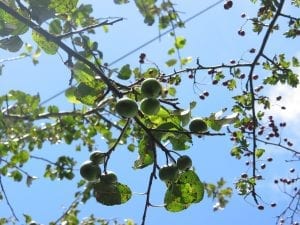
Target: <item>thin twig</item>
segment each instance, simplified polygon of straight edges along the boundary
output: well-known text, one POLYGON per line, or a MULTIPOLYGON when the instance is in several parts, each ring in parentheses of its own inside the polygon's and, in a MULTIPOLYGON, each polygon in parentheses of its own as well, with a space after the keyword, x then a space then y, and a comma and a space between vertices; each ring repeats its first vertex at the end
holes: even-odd
POLYGON ((9 200, 3 184, 2 179, 2 175, 0 175, 0 185, 1 191, 2 191, 7 204, 10 209, 11 212, 14 218, 18 221, 19 221, 18 217, 17 217, 15 212, 9 200))
POLYGON ((73 31, 60 35, 56 36, 59 38, 64 38, 69 37, 75 34, 81 33, 87 31, 101 26, 112 25, 118 22, 123 20, 123 18, 118 18, 118 19, 111 21, 106 20, 100 23, 99 23, 85 27, 81 29, 73 31))
MULTIPOLYGON (((32 177, 30 174, 21 168, 15 165, 12 167, 18 170, 24 174, 29 177, 32 177)), ((0 162, 2 161, 7 164, 8 164, 10 163, 6 160, 2 158, 1 157, 0 162)))
POLYGON ((157 158, 156 151, 153 151, 154 160, 151 173, 149 178, 147 190, 146 195, 146 199, 145 203, 144 210, 142 218, 142 222, 141 225, 145 225, 147 213, 148 208, 151 204, 150 203, 150 198, 151 190, 154 177, 155 178, 157 162, 157 158))
POLYGON ((289 147, 285 146, 280 143, 276 143, 270 142, 257 138, 256 139, 256 140, 267 145, 271 145, 285 149, 295 154, 295 155, 299 155, 300 153, 300 152, 293 149, 289 147))
POLYGON ((76 208, 74 206, 78 205, 78 204, 80 200, 80 194, 82 194, 81 192, 73 201, 67 209, 55 222, 51 223, 52 224, 58 224, 60 221, 61 220, 67 215, 72 208, 76 208))
POLYGON ((126 131, 128 126, 129 126, 131 120, 132 119, 128 118, 124 127, 123 127, 119 136, 113 145, 106 153, 106 155, 104 165, 104 171, 105 173, 107 169, 107 165, 110 157, 112 153, 118 145, 126 131))

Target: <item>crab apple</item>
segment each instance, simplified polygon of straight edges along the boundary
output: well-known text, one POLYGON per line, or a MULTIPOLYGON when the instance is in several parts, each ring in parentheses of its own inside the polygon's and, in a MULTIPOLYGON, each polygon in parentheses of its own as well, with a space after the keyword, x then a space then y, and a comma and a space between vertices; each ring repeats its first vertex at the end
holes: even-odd
POLYGON ((98 165, 89 160, 86 160, 80 167, 80 173, 83 178, 88 181, 93 181, 97 180, 100 176, 101 172, 101 170, 98 165))
POLYGON ((109 172, 102 174, 100 177, 101 182, 103 182, 109 184, 116 183, 118 180, 117 176, 114 172, 110 171, 109 172))
POLYGON ((184 156, 180 156, 177 160, 176 164, 179 170, 180 170, 184 171, 190 169, 192 166, 192 161, 190 157, 186 155, 182 155, 184 156))
POLYGON ((138 111, 138 107, 137 103, 133 100, 128 98, 121 98, 117 103, 115 107, 117 113, 122 116, 127 118, 131 118, 137 115, 138 111))
POLYGON ((171 181, 175 180, 175 179, 177 176, 179 172, 177 166, 175 165, 167 165, 160 168, 159 173, 159 178, 163 181, 171 181))
POLYGON ((146 98, 141 101, 140 107, 143 113, 149 115, 154 115, 158 113, 160 109, 160 104, 159 100, 158 100, 155 98, 146 98))
POLYGON ((100 151, 97 150, 90 153, 90 160, 95 164, 100 164, 104 163, 105 155, 106 154, 100 151))
POLYGON ((148 78, 142 82, 141 88, 141 92, 145 97, 150 98, 156 98, 161 94, 162 88, 161 84, 160 83, 157 79, 153 78, 148 78))
POLYGON ((192 132, 202 133, 207 131, 208 127, 205 121, 200 118, 196 118, 192 119, 189 125, 189 130, 192 132))

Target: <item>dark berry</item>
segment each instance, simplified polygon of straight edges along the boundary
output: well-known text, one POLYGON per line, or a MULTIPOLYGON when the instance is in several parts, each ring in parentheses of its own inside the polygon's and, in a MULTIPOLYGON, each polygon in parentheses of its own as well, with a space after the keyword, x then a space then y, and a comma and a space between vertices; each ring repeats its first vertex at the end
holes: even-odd
POLYGON ((191 79, 195 78, 194 77, 194 75, 193 74, 189 74, 188 78, 189 77, 191 79))
POLYGON ((245 31, 243 30, 239 30, 238 33, 240 36, 245 36, 245 31))
POLYGON ((264 210, 264 206, 263 205, 259 205, 257 208, 260 210, 264 210))
POLYGON ((139 57, 141 60, 145 59, 146 55, 145 53, 141 53, 139 57))
POLYGON ((248 51, 251 53, 255 53, 256 51, 256 49, 254 48, 252 48, 248 51))
POLYGON ((218 80, 213 80, 212 83, 214 85, 218 84, 218 80))
POLYGON ((204 96, 208 97, 209 96, 209 92, 205 91, 203 93, 204 96))

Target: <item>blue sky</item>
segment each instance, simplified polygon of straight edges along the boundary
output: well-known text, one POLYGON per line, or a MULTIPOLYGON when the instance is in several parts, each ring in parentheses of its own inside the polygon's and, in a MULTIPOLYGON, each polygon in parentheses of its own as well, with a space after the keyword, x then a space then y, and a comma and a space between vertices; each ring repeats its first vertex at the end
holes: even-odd
MULTIPOLYGON (((237 60, 243 55, 243 59, 250 60, 254 57, 246 52, 251 48, 257 46, 262 37, 251 33, 251 22, 244 25, 246 37, 237 36, 237 32, 245 20, 239 16, 244 11, 249 17, 254 16, 256 7, 248 1, 235 1, 232 10, 225 11, 222 3, 186 24, 186 28, 176 31, 177 35, 184 35, 187 40, 187 46, 181 52, 181 56, 190 56, 195 60, 198 56, 202 65, 214 65, 229 62, 232 58, 237 60)), ((222 212, 212 212, 213 202, 206 197, 200 204, 194 205, 182 212, 174 214, 167 212, 161 207, 150 208, 147 217, 148 225, 161 224, 171 224, 175 225, 184 224, 194 225, 203 224, 217 225, 238 224, 250 225, 259 224, 275 224, 275 218, 281 209, 268 207, 263 211, 259 211, 251 205, 251 199, 247 202, 235 193, 228 205, 222 212)), ((59 217, 64 209, 71 203, 73 194, 76 190, 76 182, 81 178, 78 174, 73 182, 57 181, 53 182, 41 179, 36 180, 29 189, 24 182, 17 184, 12 182, 8 179, 3 179, 10 200, 19 217, 22 218, 22 213, 31 214, 36 221, 45 224, 59 217)), ((122 16, 126 19, 109 28, 109 33, 104 33, 100 28, 94 38, 99 41, 100 47, 104 54, 104 61, 109 63, 156 36, 159 32, 155 26, 149 27, 143 24, 142 19, 133 3, 123 6, 117 6, 109 1, 95 1, 83 1, 93 4, 96 17, 122 16)), ((43 101, 64 89, 68 86, 70 73, 61 61, 60 56, 49 56, 42 54, 39 65, 33 66, 28 58, 6 63, 0 81, 2 94, 11 89, 18 89, 34 94, 39 93, 43 101)), ((232 158, 229 152, 232 144, 227 137, 206 137, 194 141, 193 147, 186 153, 193 157, 195 168, 201 179, 207 182, 214 182, 223 176, 231 186, 241 173, 247 171, 244 160, 238 161, 232 158)), ((193 92, 190 80, 185 80, 178 91, 178 96, 183 100, 182 107, 187 107, 190 101, 197 101, 198 104, 192 116, 208 116, 211 111, 216 112, 232 104, 229 94, 222 88, 211 86, 209 77, 204 72, 200 72, 196 75, 200 77, 200 91, 209 90, 210 95, 207 101, 200 101, 197 94, 193 92)), ((120 181, 129 185, 135 194, 146 191, 147 177, 150 170, 133 171, 130 166, 137 157, 136 153, 129 153, 125 148, 120 147, 112 159, 109 169, 117 173, 120 181)), ((126 218, 131 218, 140 223, 144 205, 145 195, 134 194, 132 199, 125 205, 114 207, 106 207, 98 204, 92 199, 85 205, 81 205, 81 218, 92 213, 103 218, 117 218, 121 221, 126 218)), ((112 66, 118 67, 128 63, 138 66, 138 57, 141 52, 145 52, 150 60, 154 62, 166 73, 172 72, 174 68, 167 68, 163 63, 168 59, 167 50, 172 47, 173 39, 167 35, 112 66)), ((283 158, 287 158, 287 153, 268 147, 267 156, 273 156, 275 162, 267 165, 267 169, 263 174, 270 178, 288 175, 288 169, 291 165, 283 163, 283 158)), ((207 0, 196 3, 192 0, 178 1, 178 9, 182 12, 182 19, 186 19, 210 5, 212 1, 207 0)), ((33 153, 38 156, 46 156, 54 160, 59 155, 72 153, 74 146, 62 145, 46 145, 44 149, 33 153)), ((270 202, 277 199, 280 193, 271 180, 262 183, 259 188, 265 201, 270 202)), ((151 203, 159 205, 163 204, 163 194, 164 186, 160 181, 156 181, 154 186, 151 203)), ((42 177, 44 166, 41 162, 33 161, 24 168, 37 177, 42 177)), ((284 41, 279 35, 274 35, 266 51, 270 53, 280 51, 284 41)), ((300 124, 298 119, 289 115, 295 114, 295 110, 283 113, 279 111, 272 111, 282 120, 289 118, 290 123, 300 124)), ((296 41, 290 41, 284 48, 289 56, 299 54, 300 49, 295 48, 296 41)), ((47 104, 58 104, 65 110, 72 108, 61 95, 47 104)), ((7 206, 3 200, 0 204, 0 216, 6 216, 11 215, 7 206)), ((88 158, 88 151, 83 151, 75 156, 80 164, 88 158)), ((292 105, 299 100, 296 96, 300 93, 296 91, 293 95, 285 99, 286 103, 292 105)), ((292 126, 290 131, 284 131, 286 135, 299 137, 292 126)), ((0 51, 1 58, 8 58, 16 55, 0 51)), ((282 195, 278 199, 277 204, 286 204, 286 198, 282 195)), ((266 90, 271 96, 281 90, 266 90)), ((104 147, 103 143, 98 143, 99 150, 104 147)), ((190 65, 195 66, 194 61, 190 65)))

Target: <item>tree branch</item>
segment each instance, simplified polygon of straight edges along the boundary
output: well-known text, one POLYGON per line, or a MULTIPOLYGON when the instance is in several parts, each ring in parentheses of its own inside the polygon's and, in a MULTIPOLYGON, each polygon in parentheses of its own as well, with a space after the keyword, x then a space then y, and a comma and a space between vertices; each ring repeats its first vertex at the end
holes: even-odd
MULTIPOLYGON (((270 36, 272 32, 276 22, 278 18, 279 17, 284 4, 285 0, 281 0, 279 4, 276 12, 272 20, 269 25, 267 30, 264 36, 260 47, 257 54, 252 63, 248 76, 248 80, 246 85, 246 89, 250 88, 249 89, 249 91, 251 95, 251 110, 252 118, 254 125, 252 131, 252 149, 253 147, 252 162, 253 167, 252 170, 252 176, 256 178, 256 155, 257 141, 256 132, 257 124, 256 109, 255 94, 253 78, 254 74, 254 71, 258 63, 261 56, 262 56, 270 36)), ((252 195, 254 200, 257 205, 259 203, 258 202, 255 191, 255 187, 253 187, 252 195)))
POLYGON ((68 54, 68 55, 73 57, 87 65, 91 70, 97 74, 100 78, 114 94, 118 97, 122 97, 122 93, 118 90, 114 83, 114 81, 108 78, 104 73, 101 68, 98 68, 91 62, 83 56, 71 49, 71 48, 61 41, 61 38, 53 35, 51 34, 29 19, 21 15, 10 7, 5 4, 4 2, 0 1, 0 8, 2 9, 15 18, 28 26, 32 29, 46 38, 47 40, 52 42, 56 44, 68 54))

